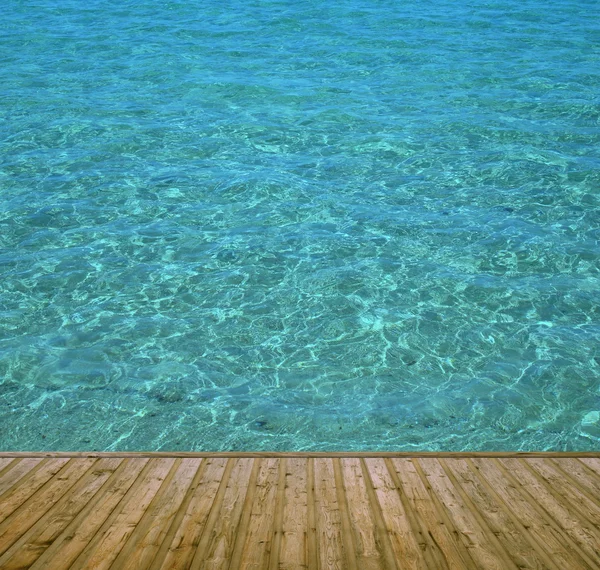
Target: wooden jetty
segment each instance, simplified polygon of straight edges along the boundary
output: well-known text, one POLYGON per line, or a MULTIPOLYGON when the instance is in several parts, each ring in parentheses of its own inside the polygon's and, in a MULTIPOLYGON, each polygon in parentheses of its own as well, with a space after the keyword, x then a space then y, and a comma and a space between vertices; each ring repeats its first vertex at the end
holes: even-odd
POLYGON ((600 453, 133 453, 1 453, 0 458, 0 569, 26 569, 223 569, 289 570, 312 569, 368 570, 385 569, 600 569, 600 453))

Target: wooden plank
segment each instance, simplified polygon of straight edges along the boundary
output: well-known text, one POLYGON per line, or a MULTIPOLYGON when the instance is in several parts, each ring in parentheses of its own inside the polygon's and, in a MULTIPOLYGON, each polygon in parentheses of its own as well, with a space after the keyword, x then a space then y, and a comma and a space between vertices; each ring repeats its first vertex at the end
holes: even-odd
POLYGON ((446 570, 448 567, 445 556, 438 544, 433 538, 432 534, 426 526, 424 521, 413 508, 410 499, 410 493, 405 490, 403 484, 398 475, 396 467, 390 458, 383 458, 389 474, 396 488, 410 527, 421 550, 427 568, 438 568, 446 570))
POLYGON ((587 492, 591 499, 597 503, 600 501, 600 476, 592 470, 588 468, 581 462, 576 459, 568 458, 563 459, 551 459, 549 460, 566 475, 570 477, 579 487, 583 492, 587 492))
POLYGON ((151 504, 147 508, 127 542, 111 566, 111 570, 133 570, 149 567, 158 551, 181 504, 200 466, 202 460, 198 458, 191 459, 177 459, 174 465, 151 504))
MULTIPOLYGON (((256 484, 261 466, 261 462, 258 458, 252 461, 252 467, 244 500, 241 517, 238 526, 231 554, 230 568, 240 568, 247 533, 256 489, 256 484)), ((207 545, 210 539, 206 534, 202 537, 203 541, 199 546, 191 570, 196 570, 202 568, 204 553, 207 545)), ((223 498, 215 511, 215 518, 219 511, 227 489, 223 489, 223 498)), ((211 521, 210 529, 214 528, 216 521, 211 521)))
POLYGON ((7 471, 11 469, 22 460, 19 458, 5 457, 0 459, 0 481, 7 471))
POLYGON ((244 570, 262 570, 269 567, 269 561, 273 531, 273 526, 278 477, 279 458, 270 458, 262 461, 257 480, 254 499, 251 509, 251 514, 248 529, 240 528, 240 534, 245 533, 246 538, 240 566, 232 566, 244 570))
POLYGON ((179 526, 173 537, 164 560, 159 567, 165 569, 188 568, 193 567, 194 554, 198 553, 199 561, 205 549, 207 540, 205 538, 207 531, 211 530, 218 513, 219 506, 233 468, 235 461, 222 458, 206 459, 206 466, 196 493, 192 496, 179 526))
MULTIPOLYGON (((594 559, 598 560, 598 551, 596 547, 600 542, 600 533, 596 532, 594 527, 578 513, 575 507, 562 499, 539 474, 537 470, 529 467, 529 463, 524 460, 506 459, 495 460, 502 464, 506 471, 520 487, 523 491, 529 494, 530 500, 543 508, 550 516, 550 520, 554 521, 562 529, 563 541, 563 546, 579 551, 580 556, 587 554, 589 558, 583 558, 592 568, 595 564, 594 559)), ((568 493, 575 497, 575 493, 568 493)))
MULTIPOLYGON (((547 483, 547 487, 556 499, 567 504, 569 508, 577 512, 579 517, 584 517, 591 525, 595 533, 600 525, 600 506, 597 493, 591 491, 585 486, 584 482, 588 476, 584 468, 581 481, 562 470, 556 463, 546 459, 521 460, 534 471, 547 483)), ((598 542, 600 545, 600 536, 598 542)))
POLYGON ((461 570, 468 568, 475 568, 475 564, 466 551, 464 545, 457 536, 457 531, 444 519, 433 500, 427 485, 422 479, 413 460, 409 459, 392 459, 392 463, 402 485, 402 489, 406 493, 409 505, 419 520, 422 527, 426 529, 439 549, 432 552, 437 555, 435 568, 447 568, 461 570))
POLYGON ((341 535, 344 558, 344 566, 351 570, 357 570, 357 562, 356 558, 357 552, 352 531, 352 525, 350 518, 342 471, 340 464, 340 458, 334 458, 332 461, 333 466, 336 495, 340 518, 341 526, 341 535))
POLYGON ((79 570, 93 568, 97 570, 106 569, 110 567, 143 515, 158 493, 163 483, 175 465, 176 459, 156 459, 150 461, 149 468, 143 477, 137 479, 135 483, 124 498, 102 526, 97 533, 71 566, 71 570, 79 570))
MULTIPOLYGON (((203 535, 204 542, 197 550, 198 562, 198 568, 216 570, 228 570, 242 516, 245 499, 254 463, 253 459, 245 458, 238 460, 231 460, 232 469, 224 490, 222 501, 218 502, 221 506, 215 505, 211 514, 215 512, 214 522, 203 535)), ((256 470, 255 477, 259 471, 256 470)))
POLYGON ((307 550, 308 568, 312 569, 319 567, 320 554, 319 549, 318 532, 317 525, 315 480, 314 467, 314 458, 307 458, 307 522, 308 526, 307 531, 307 550))
POLYGON ((367 494, 367 498, 371 507, 376 526, 376 540, 382 555, 383 566, 390 570, 399 570, 396 561, 389 536, 385 524, 381 510, 381 506, 378 501, 370 474, 366 465, 365 459, 359 459, 367 494))
POLYGON ((307 554, 308 544, 308 494, 307 490, 308 474, 307 470, 308 460, 304 458, 288 458, 286 462, 284 490, 285 494, 285 506, 283 512, 281 544, 279 550, 279 568, 289 570, 301 570, 308 568, 308 558, 307 554))
POLYGON ((585 554, 578 552, 576 548, 564 544, 565 537, 554 521, 549 518, 543 509, 538 507, 536 501, 532 501, 530 496, 523 490, 520 484, 511 477, 496 459, 486 459, 477 458, 469 460, 488 484, 502 500, 506 508, 513 512, 520 522, 535 538, 537 542, 560 568, 595 568, 593 564, 585 554))
POLYGON ((438 521, 448 529, 449 534, 453 539, 457 549, 465 562, 470 567, 481 567, 478 559, 482 555, 476 551, 480 548, 480 544, 470 541, 469 539, 473 533, 473 525, 465 522, 461 516, 457 516, 453 517, 450 513, 456 511, 460 515, 464 515, 464 510, 458 498, 453 495, 450 489, 444 488, 444 482, 435 477, 428 478, 422 466, 421 460, 430 458, 415 459, 411 460, 416 472, 420 478, 429 496, 434 513, 438 516, 438 521), (443 492, 446 491, 447 495, 444 497, 451 502, 445 506, 435 490, 443 492), (458 525, 454 522, 456 517, 458 525))
POLYGON ((370 478, 362 460, 358 458, 348 458, 340 460, 344 486, 355 551, 354 557, 358 568, 368 570, 378 570, 386 568, 396 570, 396 566, 390 543, 381 518, 380 509, 370 478))
POLYGON ((26 532, 21 534, 18 539, 0 558, 0 567, 4 570, 15 570, 21 568, 29 568, 56 538, 76 515, 89 501, 109 478, 123 460, 116 458, 98 460, 75 484, 70 490, 66 493, 26 532))
POLYGON ((69 459, 65 458, 45 460, 36 465, 17 480, 15 484, 5 491, 0 500, 0 523, 7 519, 12 513, 32 496, 58 472, 68 463, 69 459))
POLYGON ((268 570, 276 570, 280 567, 279 560, 283 529, 283 515, 285 507, 285 495, 287 462, 287 458, 277 458, 278 472, 278 477, 275 501, 275 511, 273 521, 273 532, 270 556, 268 570))
POLYGON ((451 480, 438 459, 428 458, 422 458, 416 461, 430 484, 433 491, 441 503, 440 507, 444 509, 458 532, 458 536, 464 543, 469 553, 479 568, 502 570, 517 570, 517 567, 479 515, 468 497, 456 482, 451 480))
MULTIPOLYGON (((394 553, 396 564, 400 570, 424 570, 428 567, 416 538, 421 534, 413 530, 399 494, 399 489, 394 482, 383 458, 368 458, 364 460, 377 501, 380 506, 384 524, 394 553)), ((423 550, 427 547, 423 544, 423 550)))
POLYGON ((578 457, 579 461, 580 461, 593 472, 599 476, 600 476, 600 459, 589 458, 583 457, 578 457))
POLYGON ((88 545, 101 527, 114 511, 122 499, 132 488, 139 476, 141 482, 150 466, 150 460, 146 458, 127 459, 126 458, 98 493, 54 541, 32 566, 32 570, 67 570, 75 560, 88 545))
POLYGON ((319 558, 318 565, 319 569, 338 570, 344 570, 343 564, 344 558, 342 542, 340 509, 334 482, 333 458, 315 458, 314 463, 314 490, 315 512, 319 558))
POLYGON ((478 476, 475 469, 471 467, 466 459, 440 459, 440 463, 448 473, 452 474, 460 486, 470 498, 476 510, 485 520, 488 527, 506 548, 509 554, 519 568, 523 568, 561 570, 538 544, 518 519, 488 484, 486 480, 478 476))
POLYGON ((154 570, 160 568, 164 561, 175 536, 181 525, 183 519, 195 494, 199 491, 199 486, 206 470, 208 460, 199 458, 201 462, 198 467, 195 473, 191 483, 166 533, 158 551, 149 570, 154 570))
POLYGON ((12 461, 10 465, 6 467, 2 476, 0 479, 0 502, 3 500, 2 495, 15 485, 22 478, 27 475, 32 476, 35 471, 41 467, 44 460, 37 458, 25 458, 12 461))
POLYGON ((233 455, 205 458, 199 456, 159 457, 136 454, 122 460, 118 454, 79 458, 0 457, 0 484, 5 489, 0 499, 0 567, 7 570, 29 567, 35 570, 159 568, 299 570, 303 568, 378 569, 511 568, 559 570, 600 567, 600 457, 554 455, 452 456, 436 459, 440 454, 411 457, 396 454, 377 456, 354 453, 311 457, 304 454, 233 455), (1 505, 8 505, 10 512, 5 514, 1 505))
POLYGON ((98 459, 84 459, 79 461, 72 460, 65 464, 60 471, 43 485, 0 524, 0 555, 7 551, 9 547, 31 528, 79 479, 98 459))

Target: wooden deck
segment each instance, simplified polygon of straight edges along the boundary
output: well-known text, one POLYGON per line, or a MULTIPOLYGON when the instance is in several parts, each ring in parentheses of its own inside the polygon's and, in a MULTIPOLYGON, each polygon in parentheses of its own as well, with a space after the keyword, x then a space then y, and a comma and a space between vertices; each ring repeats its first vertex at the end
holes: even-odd
POLYGON ((159 454, 4 454, 0 454, 0 569, 76 569, 281 569, 324 568, 341 570, 479 568, 505 570, 523 568, 566 570, 600 567, 600 454, 159 454))

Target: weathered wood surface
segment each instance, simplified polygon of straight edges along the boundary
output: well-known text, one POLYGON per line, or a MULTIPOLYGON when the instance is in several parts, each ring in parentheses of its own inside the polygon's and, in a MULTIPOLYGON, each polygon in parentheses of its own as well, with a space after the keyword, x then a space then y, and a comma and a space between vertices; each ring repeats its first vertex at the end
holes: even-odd
POLYGON ((179 569, 267 570, 334 569, 381 570, 426 569, 600 569, 600 454, 495 455, 449 454, 410 456, 406 454, 338 454, 311 456, 288 454, 222 456, 161 454, 42 455, 5 453, 0 459, 0 569, 8 569, 179 569))

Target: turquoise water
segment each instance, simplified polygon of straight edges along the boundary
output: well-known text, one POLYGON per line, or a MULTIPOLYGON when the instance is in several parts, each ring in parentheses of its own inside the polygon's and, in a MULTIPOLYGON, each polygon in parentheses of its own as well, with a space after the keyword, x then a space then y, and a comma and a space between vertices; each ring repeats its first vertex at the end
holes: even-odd
POLYGON ((600 448, 600 20, 595 1, 477 0, 470 2, 298 1, 10 0, 3 5, 0 38, 0 449, 15 450, 596 450, 600 448))

